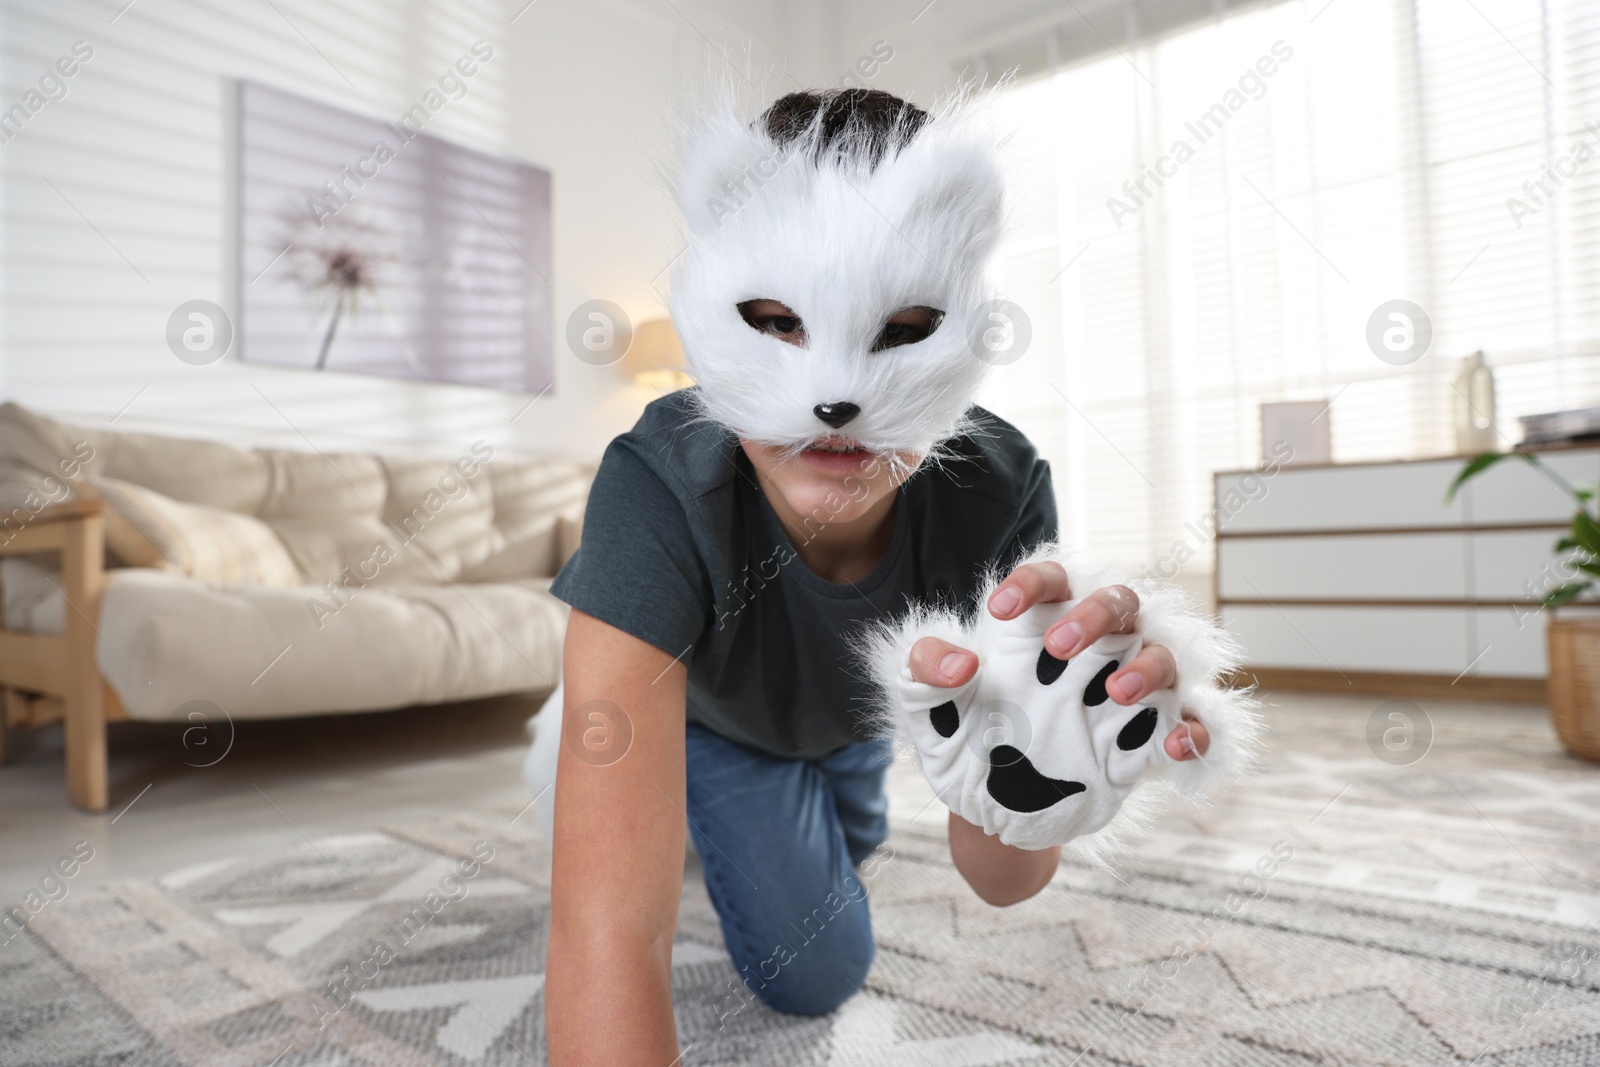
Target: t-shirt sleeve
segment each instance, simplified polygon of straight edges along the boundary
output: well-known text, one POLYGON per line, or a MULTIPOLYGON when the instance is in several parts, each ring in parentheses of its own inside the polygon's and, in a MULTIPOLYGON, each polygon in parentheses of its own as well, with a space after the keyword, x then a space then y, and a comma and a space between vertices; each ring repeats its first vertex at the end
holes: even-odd
POLYGON ((999 561, 1001 574, 1008 574, 1020 559, 1042 541, 1059 541, 1059 526, 1056 499, 1048 460, 1036 458, 1023 492, 1021 505, 1016 519, 1003 544, 999 561))
POLYGON ((627 442, 615 441, 609 446, 598 469, 587 501, 580 545, 553 582, 550 592, 562 601, 677 657, 699 639, 709 613, 710 582, 682 501, 657 472, 627 442))

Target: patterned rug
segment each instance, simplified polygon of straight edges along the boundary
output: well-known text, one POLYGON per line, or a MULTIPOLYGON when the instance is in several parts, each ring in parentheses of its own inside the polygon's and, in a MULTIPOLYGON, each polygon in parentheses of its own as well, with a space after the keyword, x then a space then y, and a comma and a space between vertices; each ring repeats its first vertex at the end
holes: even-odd
MULTIPOLYGON (((1350 717, 1319 713, 1273 711, 1273 755, 1264 774, 1223 804, 1176 812, 1111 875, 1068 864, 1044 894, 1011 910, 979 903, 948 864, 942 812, 912 768, 895 767, 892 789, 894 832, 868 883, 880 948, 867 991, 830 1017, 802 1020, 773 1014, 744 993, 726 956, 696 866, 687 872, 672 976, 683 1063, 948 1067, 988 1065, 1423 1065, 1600 1064, 1600 770, 1565 756, 1539 727, 1441 726, 1425 756, 1397 759, 1350 717)), ((262 1066, 544 1064, 542 984, 549 876, 547 845, 515 811, 486 811, 315 842, 285 854, 221 859, 155 880, 105 886, 44 907, 0 949, 0 1064, 262 1066)))

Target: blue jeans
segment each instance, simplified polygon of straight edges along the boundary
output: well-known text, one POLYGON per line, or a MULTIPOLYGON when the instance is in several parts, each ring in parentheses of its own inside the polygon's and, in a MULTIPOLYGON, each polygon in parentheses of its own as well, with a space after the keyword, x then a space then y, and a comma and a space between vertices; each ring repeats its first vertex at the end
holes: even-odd
POLYGON ((875 953, 864 877, 854 870, 886 840, 888 829, 884 776, 892 756, 888 740, 856 744, 818 760, 782 760, 745 747, 691 722, 686 733, 687 807, 690 834, 701 860, 709 895, 719 918, 726 946, 745 986, 769 1007, 791 1014, 820 1015, 835 1009, 863 986, 875 953))

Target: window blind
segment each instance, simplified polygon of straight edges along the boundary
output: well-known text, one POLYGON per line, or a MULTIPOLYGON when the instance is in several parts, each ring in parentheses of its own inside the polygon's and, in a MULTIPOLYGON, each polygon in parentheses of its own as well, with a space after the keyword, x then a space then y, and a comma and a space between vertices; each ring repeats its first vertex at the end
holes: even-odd
POLYGON ((1336 460, 1379 459, 1453 453, 1452 383, 1461 359, 1482 348, 1497 377, 1502 447, 1519 439, 1516 415, 1600 401, 1600 9, 1571 0, 1529 5, 1511 0, 1312 0, 1235 11, 1218 5, 1211 19, 1022 81, 1003 96, 1023 159, 1014 238, 1002 251, 1001 285, 1034 321, 1033 352, 994 376, 982 399, 1028 432, 1054 466, 1065 536, 1084 551, 1136 568, 1201 575, 1210 570, 1211 472, 1255 465, 1261 457, 1259 404, 1279 400, 1327 401, 1336 460), (1379 305, 1400 298, 1422 306, 1434 329, 1429 352, 1406 367, 1381 362, 1366 343, 1367 320, 1379 305))

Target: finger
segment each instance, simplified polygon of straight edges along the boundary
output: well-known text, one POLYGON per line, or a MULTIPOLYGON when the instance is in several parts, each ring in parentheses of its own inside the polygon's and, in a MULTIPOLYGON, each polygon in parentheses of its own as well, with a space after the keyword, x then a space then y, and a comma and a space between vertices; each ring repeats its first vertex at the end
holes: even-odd
POLYGON ((1203 723, 1186 717, 1185 722, 1170 733, 1164 741, 1164 749, 1173 760, 1182 761, 1196 758, 1196 754, 1203 756, 1209 747, 1209 735, 1203 723))
POLYGON ((913 679, 923 684, 944 687, 955 687, 965 684, 975 674, 978 664, 978 657, 969 650, 935 637, 924 637, 915 643, 912 649, 909 664, 913 679))
POLYGON ((1107 634, 1132 632, 1137 621, 1139 609, 1139 599, 1136 593, 1125 585, 1113 585, 1094 591, 1054 624, 1045 634, 1045 646, 1058 658, 1068 658, 1107 634))
POLYGON ((1127 706, 1135 703, 1158 690, 1169 688, 1176 682, 1176 662, 1170 651, 1161 646, 1147 646, 1132 661, 1124 665, 1107 679, 1107 692, 1117 704, 1127 706))
POLYGON ((997 588, 990 598, 988 606, 991 613, 996 619, 1007 620, 1014 618, 1038 603, 1057 602, 1070 599, 1068 578, 1064 568, 1058 563, 1047 561, 1022 565, 1014 570, 997 588))

